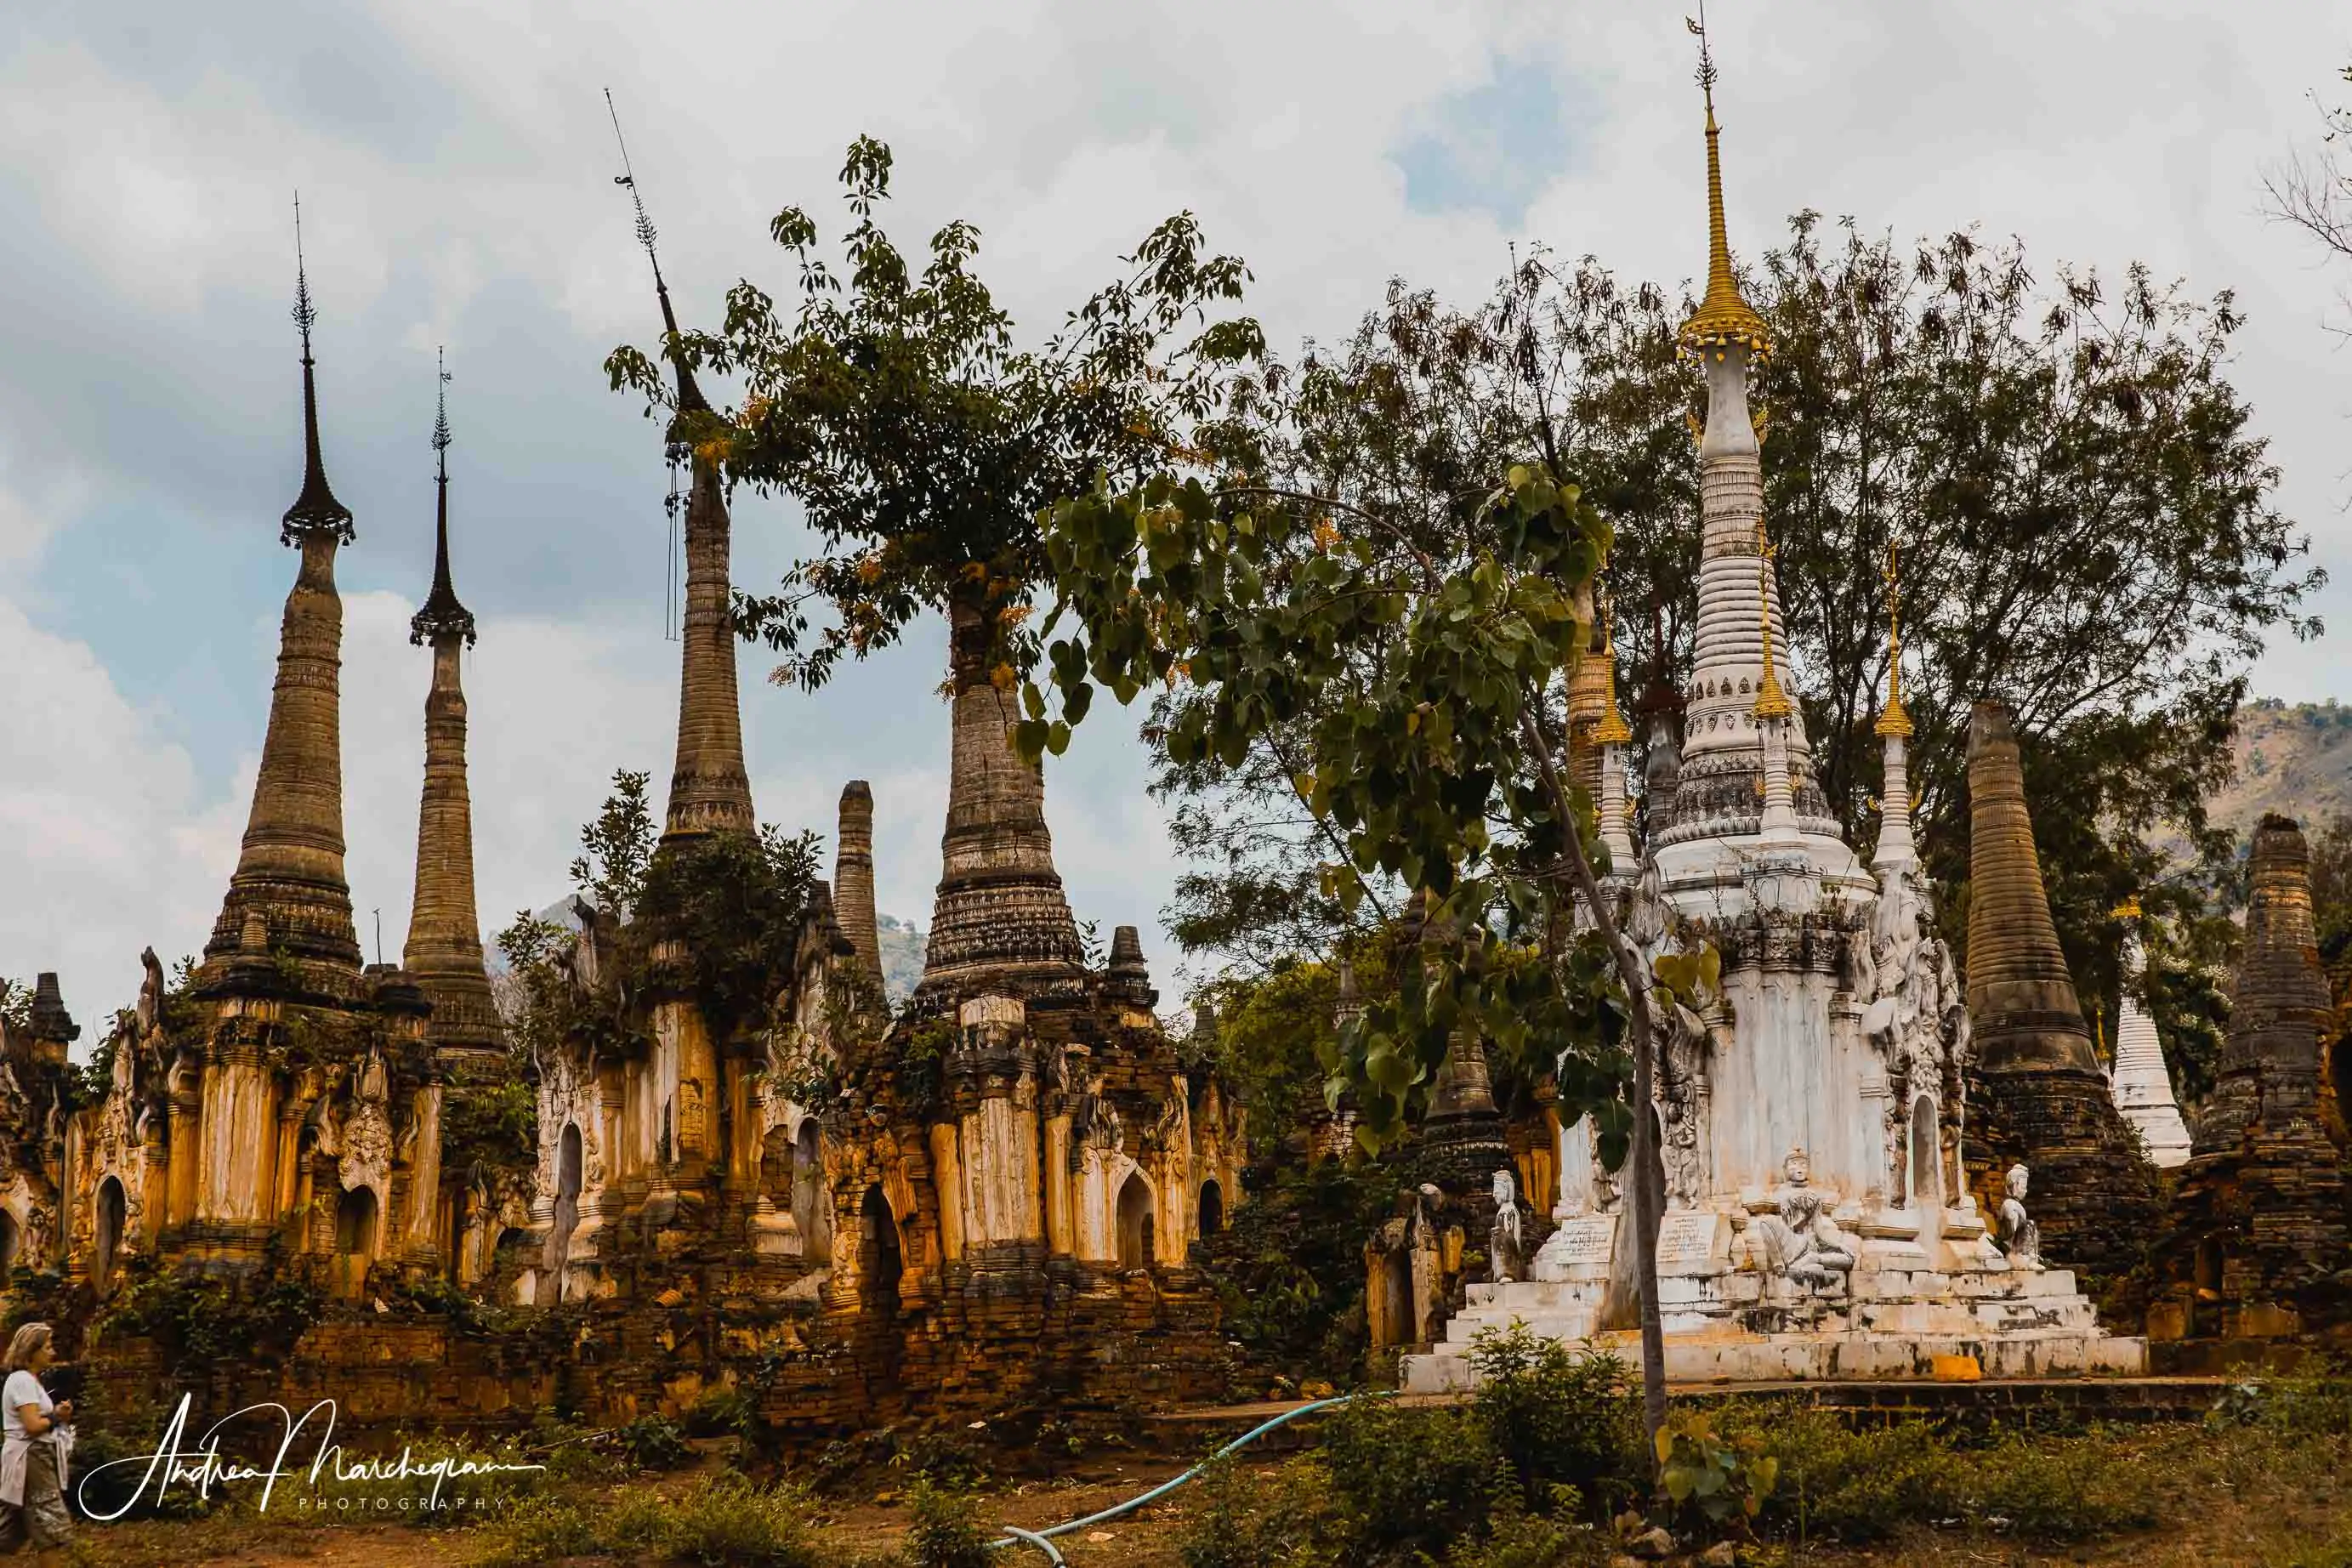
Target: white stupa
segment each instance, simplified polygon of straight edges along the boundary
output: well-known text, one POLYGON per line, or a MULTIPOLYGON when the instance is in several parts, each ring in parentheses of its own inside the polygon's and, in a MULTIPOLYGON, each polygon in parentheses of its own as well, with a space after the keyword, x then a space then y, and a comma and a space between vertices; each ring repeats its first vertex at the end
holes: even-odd
POLYGON ((2116 1016, 2116 1053, 2111 1082, 2114 1102, 2126 1121, 2137 1130, 2152 1161, 2160 1169, 2175 1169, 2189 1161, 2192 1140, 2178 1105, 2155 1023, 2133 994, 2132 987, 2145 973, 2145 952, 2135 924, 2141 912, 2136 900, 2115 911, 2126 921, 2121 985, 2116 1016))
MULTIPOLYGON (((2017 1176, 1997 1245, 1968 1191, 1959 1159, 1969 1033, 1964 994, 1933 921, 1911 834, 1899 646, 1882 721, 1886 768, 1883 825, 1870 866, 1861 863, 1814 781, 1801 716, 1790 698, 1781 604, 1764 521, 1759 446, 1748 401, 1749 365, 1770 351, 1766 322, 1740 296, 1727 241, 1711 66, 1703 65, 1710 235, 1708 288, 1680 341, 1705 365, 1709 405, 1700 447, 1702 542, 1694 667, 1679 759, 1670 756, 1671 720, 1655 731, 1638 859, 1626 841, 1623 756, 1603 756, 1600 816, 1614 866, 1639 870, 1614 879, 1626 929, 1646 958, 1705 942, 1722 956, 1721 993, 1666 1022, 1655 1111, 1668 1192, 1657 1257, 1669 1377, 1683 1381, 1928 1376, 1938 1356, 1971 1356, 1990 1377, 2144 1369, 2145 1341, 2102 1336, 2070 1272, 2043 1268, 2017 1176)), ((1601 1168, 1588 1121, 1563 1134, 1557 1230, 1534 1259, 1531 1281, 1475 1285, 1433 1353, 1403 1360, 1409 1391, 1466 1386, 1474 1336, 1517 1321, 1568 1341, 1630 1339, 1634 1319, 1633 1228, 1614 1174, 1601 1168)), ((1591 736, 1614 752, 1629 736, 1614 712, 1591 736)))

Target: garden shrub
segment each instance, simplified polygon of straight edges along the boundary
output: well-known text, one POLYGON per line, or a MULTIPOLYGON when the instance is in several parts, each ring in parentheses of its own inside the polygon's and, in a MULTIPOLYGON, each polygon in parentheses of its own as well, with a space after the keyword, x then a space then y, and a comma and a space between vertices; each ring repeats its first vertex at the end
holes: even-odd
POLYGON ((908 1494, 911 1523, 902 1552, 908 1568, 988 1568, 993 1557, 989 1544, 993 1533, 979 1526, 967 1499, 926 1480, 919 1480, 908 1494))
POLYGON ((1457 1542, 1444 1561, 1448 1568, 1579 1568, 1603 1563, 1614 1555, 1607 1538, 1591 1525, 1578 1521, 1587 1505, 1572 1486, 1552 1488, 1545 1514, 1529 1513, 1521 1504, 1515 1484, 1498 1487, 1495 1510, 1484 1538, 1457 1542))
POLYGON ((540 1564, 603 1552, 604 1542, 596 1512, 575 1500, 543 1496, 511 1507, 477 1534, 480 1548, 471 1560, 475 1568, 537 1568, 540 1564))
POLYGON ((1497 1455, 1509 1466, 1527 1509, 1551 1512, 1557 1487, 1568 1486, 1603 1515, 1643 1489, 1648 1472, 1642 1457, 1641 1408, 1626 1363, 1611 1352, 1582 1353, 1516 1323, 1507 1331, 1483 1331, 1474 1341, 1470 1359, 1483 1379, 1475 1398, 1476 1412, 1497 1455))
POLYGON ((1439 1557, 1454 1542, 1479 1531, 1490 1508, 1495 1454, 1475 1409, 1405 1407, 1386 1400, 1361 1400, 1335 1409, 1325 1422, 1322 1445, 1334 1498, 1351 1546, 1345 1561, 1367 1568, 1415 1563, 1417 1552, 1439 1557))
POLYGON ((1737 1521, 1744 1531, 1756 1517, 1777 1482, 1778 1462, 1756 1439, 1720 1433, 1706 1411, 1688 1408, 1670 1413, 1654 1437, 1659 1485, 1674 1507, 1686 1515, 1695 1514, 1715 1528, 1737 1521))
POLYGON ((736 1476, 725 1475, 701 1481, 662 1509, 657 1545, 672 1556, 702 1568, 821 1568, 824 1559, 808 1526, 808 1497, 799 1489, 787 1486, 762 1488, 736 1476))
POLYGON ((1963 1463, 1931 1429, 1916 1422, 1856 1432, 1832 1412, 1735 1401, 1716 1412, 1722 1430, 1755 1444, 1776 1462, 1778 1478, 1758 1522, 1766 1530, 1808 1541, 1825 1538, 1857 1543, 1885 1540, 1913 1522, 1954 1517, 1966 1506, 1959 1484, 1963 1463))
POLYGON ((1338 1568, 1340 1559, 1335 1537, 1338 1528, 1330 1510, 1331 1479, 1319 1459, 1307 1457, 1269 1470, 1249 1471, 1232 1460, 1216 1462, 1198 1482, 1177 1543, 1182 1568, 1338 1568))
POLYGON ((657 1415, 643 1415, 619 1427, 614 1436, 631 1463, 641 1470, 665 1470, 677 1468, 690 1457, 683 1431, 675 1422, 657 1415))

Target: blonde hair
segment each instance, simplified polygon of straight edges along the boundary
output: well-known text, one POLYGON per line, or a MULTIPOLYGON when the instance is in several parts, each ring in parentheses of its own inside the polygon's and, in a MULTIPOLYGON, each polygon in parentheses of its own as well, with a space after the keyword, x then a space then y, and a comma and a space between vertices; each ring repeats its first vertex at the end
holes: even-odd
POLYGON ((8 1344, 4 1363, 0 1363, 0 1372, 11 1372, 22 1369, 29 1369, 34 1357, 52 1341, 52 1329, 47 1322, 34 1321, 20 1326, 15 1332, 8 1344))

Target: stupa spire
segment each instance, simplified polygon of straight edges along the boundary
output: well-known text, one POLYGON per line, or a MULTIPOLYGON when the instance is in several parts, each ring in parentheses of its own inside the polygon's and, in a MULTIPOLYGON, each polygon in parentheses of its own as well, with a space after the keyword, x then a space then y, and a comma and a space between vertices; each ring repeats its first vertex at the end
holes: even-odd
POLYGON ((435 570, 428 596, 412 621, 412 644, 422 645, 444 634, 460 637, 469 647, 477 641, 475 618, 457 598, 453 586, 448 540, 448 478, 446 455, 452 439, 446 415, 446 391, 449 379, 442 351, 436 350, 436 415, 432 440, 436 455, 436 514, 435 570))
POLYGON ((311 332, 317 315, 308 289, 301 236, 299 192, 293 200, 298 264, 297 299, 292 313, 300 331, 304 414, 305 470, 301 490, 282 518, 281 542, 294 545, 313 531, 333 531, 347 544, 354 540, 352 514, 334 496, 325 475, 319 431, 311 332))
POLYGON ((451 379, 436 352, 436 416, 431 442, 436 453, 436 567, 429 596, 412 622, 412 643, 430 643, 435 661, 425 705, 425 752, 412 910, 403 963, 434 1004, 426 1035, 444 1051, 489 1050, 501 1044, 502 1033, 484 963, 475 886, 467 753, 467 713, 461 680, 461 648, 476 642, 476 620, 455 595, 449 563, 446 386, 451 379))
MULTIPOLYGON (((690 453, 691 481, 685 510, 686 595, 681 630, 681 690, 677 749, 663 841, 708 833, 757 830, 742 747, 730 570, 731 522, 715 455, 698 447, 690 453)), ((625 171, 614 182, 628 191, 636 216, 636 237, 649 258, 666 331, 665 350, 676 374, 677 414, 709 413, 679 343, 676 317, 656 253, 656 232, 636 187, 614 112, 614 124, 625 171)))
POLYGON ((299 198, 296 205, 298 281, 294 317, 301 338, 305 474, 298 501, 284 514, 280 540, 299 548, 302 559, 282 615, 280 652, 259 769, 239 859, 205 954, 209 962, 236 953, 251 931, 268 950, 355 975, 361 964, 345 870, 340 766, 340 652, 342 610, 334 578, 335 552, 354 537, 351 511, 335 500, 325 478, 319 431, 311 332, 316 318, 301 250, 299 198))
POLYGON ((627 190, 635 210, 636 237, 648 257, 666 331, 664 350, 673 367, 677 384, 677 409, 679 414, 709 410, 681 350, 676 314, 657 260, 656 232, 637 190, 609 89, 604 92, 625 172, 614 181, 627 190))
POLYGON ((967 595, 950 605, 950 650, 952 698, 950 785, 943 854, 918 1005, 933 1005, 993 990, 1022 995, 1078 985, 1085 975, 1083 949, 1055 862, 1045 815, 1042 763, 1024 760, 1010 740, 1019 706, 993 678, 992 629, 987 607, 967 595))
POLYGON ((1711 91, 1717 77, 1706 35, 1703 5, 1699 17, 1685 24, 1700 42, 1700 64, 1697 74, 1706 106, 1705 137, 1706 152, 1709 249, 1707 286, 1699 307, 1679 331, 1679 342, 1687 352, 1720 357, 1727 345, 1743 345, 1758 359, 1770 353, 1767 324, 1740 294, 1727 239, 1717 124, 1711 91))
POLYGON ((1759 561, 1758 585, 1759 637, 1763 652, 1762 669, 1751 711, 1759 721, 1783 721, 1793 715, 1795 709, 1780 682, 1774 656, 1771 593, 1772 561, 1777 552, 1769 542, 1761 517, 1757 521, 1756 543, 1759 561))
POLYGON ((1890 632, 1889 689, 1887 702, 1874 729, 1880 737, 1908 738, 1915 731, 1902 702, 1900 687, 1902 648, 1899 611, 1899 568, 1897 545, 1891 538, 1887 546, 1886 582, 1887 609, 1890 632))
POLYGON ((1907 740, 1914 731, 1900 700, 1900 637, 1896 548, 1890 540, 1887 555, 1887 600, 1891 644, 1888 702, 1874 729, 1884 743, 1884 777, 1881 796, 1881 827, 1873 864, 1882 871, 1916 865, 1916 854, 1911 817, 1912 805, 1907 772, 1907 740))
POLYGON ((1688 708, 1669 832, 1672 842, 1742 837, 1763 830, 1759 803, 1776 804, 1783 789, 1789 808, 1774 821, 1777 835, 1840 838, 1840 829, 1811 775, 1811 748, 1781 670, 1787 629, 1765 531, 1759 435, 1749 408, 1748 372, 1770 347, 1762 319, 1740 296, 1730 259, 1723 206, 1718 132, 1711 97, 1717 76, 1701 22, 1690 24, 1702 44, 1698 79, 1706 104, 1710 277, 1706 297, 1678 334, 1682 350, 1701 363, 1706 384, 1706 410, 1699 441, 1701 562, 1688 708), (1777 768, 1785 777, 1778 786, 1767 775, 1777 768))

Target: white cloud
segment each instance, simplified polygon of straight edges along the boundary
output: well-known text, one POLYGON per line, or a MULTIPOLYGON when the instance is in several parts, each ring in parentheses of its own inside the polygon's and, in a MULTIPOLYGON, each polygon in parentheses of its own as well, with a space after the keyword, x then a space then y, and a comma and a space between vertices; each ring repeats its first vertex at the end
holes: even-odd
POLYGON ((185 751, 163 737, 152 716, 125 697, 86 645, 43 631, 4 595, 0 597, 0 734, 10 738, 0 776, 0 844, 6 847, 0 889, 0 949, 12 979, 26 980, 36 969, 58 969, 68 1002, 85 1026, 85 1046, 95 1040, 106 1012, 128 1002, 139 984, 138 950, 151 941, 168 960, 201 944, 236 857, 243 804, 204 795, 185 751))
MULTIPOLYGON (((1188 206, 1258 274, 1253 299, 1278 344, 1343 332, 1392 276, 1475 297, 1528 237, 1642 277, 1687 278, 1701 262, 1700 153, 1690 44, 1674 10, 1638 5, 1197 4, 1186 5, 654 6, 640 0, 425 8, 383 1, 336 13, 329 46, 244 15, 152 7, 144 52, 111 43, 98 15, 58 9, 0 55, 0 190, 137 330, 71 367, 85 418, 59 416, 40 475, 0 471, 0 973, 58 966, 84 1015, 128 996, 137 947, 199 944, 235 855, 257 732, 286 558, 252 552, 273 612, 251 623, 257 704, 247 716, 152 712, 88 644, 47 629, 69 619, 105 647, 105 605, 172 603, 176 584, 137 559, 90 562, 57 544, 78 516, 141 502, 169 430, 234 424, 202 367, 286 353, 287 192, 303 186, 312 268, 334 324, 331 430, 339 484, 382 427, 417 428, 416 376, 365 374, 447 341, 465 387, 592 388, 604 350, 654 326, 598 88, 613 86, 683 310, 708 324, 737 276, 790 289, 765 220, 797 201, 837 231, 835 174, 848 138, 870 129, 898 153, 894 234, 911 246, 952 215, 984 230, 983 271, 1029 331, 1048 331, 1158 216, 1188 206), (1518 232, 1477 211, 1416 211, 1392 155, 1448 104, 1473 103, 1502 62, 1551 72, 1567 138, 1551 170, 1514 168, 1508 209, 1532 192, 1518 232), (469 350, 522 300, 545 304, 571 338, 499 337, 548 362, 493 366, 469 350), (318 101, 319 84, 358 80, 381 111, 318 101), (373 406, 360 394, 399 380, 404 402, 373 406)), ((2039 262, 2144 259, 2201 294, 2231 286, 2252 315, 2235 374, 2288 478, 2282 499, 2347 584, 2344 353, 2320 326, 2344 280, 2256 211, 2260 167, 2314 133, 2307 92, 2331 89, 2352 31, 2319 6, 2203 2, 1869 8, 1787 0, 1716 10, 1734 244, 1752 255, 1802 205, 1910 236, 1967 221, 2026 238, 2039 262)), ((659 584, 555 534, 506 558, 532 583, 459 573, 484 634, 467 668, 483 921, 560 893, 578 831, 621 764, 668 772, 676 649, 649 633, 659 584), (577 613, 502 614, 551 582, 580 584, 577 613)), ((768 817, 827 828, 843 778, 874 782, 883 907, 926 920, 944 802, 946 736, 931 638, 818 700, 762 686, 749 657, 742 696, 757 796, 768 817)), ((405 935, 427 661, 406 643, 404 597, 353 592, 345 644, 347 826, 355 900, 383 911, 388 957, 405 935)), ((1081 916, 1150 922, 1174 871, 1127 723, 1107 714, 1049 788, 1060 860, 1081 916)), ((642 540, 604 514, 646 514, 660 485, 650 431, 631 422, 646 480, 627 496, 574 491, 590 452, 573 403, 510 395, 463 406, 467 461, 594 509, 599 539, 642 540)), ((2294 698, 2343 691, 2326 648, 2285 647, 2263 661, 2257 684, 2294 698)), ((61 361, 25 353, 0 364, 6 404, 45 420, 61 361)), ((371 550, 415 520, 366 509, 371 550)))

